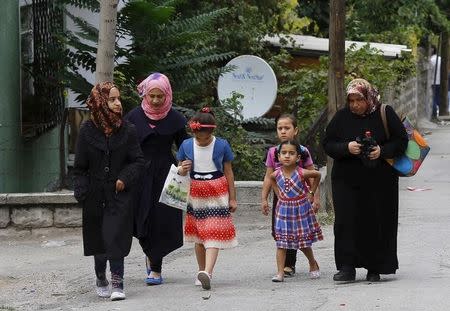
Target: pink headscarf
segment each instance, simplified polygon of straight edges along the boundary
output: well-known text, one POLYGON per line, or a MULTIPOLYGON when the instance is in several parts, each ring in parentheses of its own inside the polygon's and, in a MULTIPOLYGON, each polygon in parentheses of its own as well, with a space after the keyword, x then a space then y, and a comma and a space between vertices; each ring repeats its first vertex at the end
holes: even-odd
POLYGON ((168 78, 163 74, 155 72, 151 74, 143 81, 139 84, 137 88, 139 96, 143 98, 141 105, 142 108, 147 117, 152 120, 160 120, 166 117, 170 110, 172 106, 172 91, 170 83, 168 78), (165 100, 162 106, 158 108, 153 107, 150 103, 146 100, 145 95, 153 89, 160 89, 165 95, 165 100))

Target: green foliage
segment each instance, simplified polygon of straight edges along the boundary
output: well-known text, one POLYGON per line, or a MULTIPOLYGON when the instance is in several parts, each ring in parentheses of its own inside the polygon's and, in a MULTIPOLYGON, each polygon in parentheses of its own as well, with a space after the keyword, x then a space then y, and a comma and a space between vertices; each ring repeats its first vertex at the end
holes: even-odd
POLYGON ((80 69, 84 69, 89 71, 94 72, 96 67, 95 58, 97 48, 96 44, 98 36, 98 31, 95 27, 84 20, 70 13, 64 5, 70 4, 76 7, 89 9, 96 13, 99 9, 98 1, 92 0, 58 0, 54 3, 61 8, 66 17, 72 20, 78 29, 78 31, 74 32, 67 30, 61 30, 55 34, 59 42, 66 47, 64 52, 57 56, 64 60, 65 67, 60 72, 61 78, 61 82, 65 87, 69 87, 74 93, 78 94, 75 100, 79 102, 84 102, 92 89, 92 85, 80 74, 80 69))
MULTIPOLYGON (((127 61, 116 66, 116 70, 119 74, 119 84, 126 87, 124 93, 129 94, 128 99, 132 100, 131 90, 135 90, 135 84, 146 77, 149 73, 157 71, 164 72, 171 79, 174 95, 178 103, 184 103, 189 100, 197 97, 195 90, 200 87, 216 81, 219 75, 229 69, 219 65, 236 54, 232 52, 218 52, 211 38, 218 35, 209 31, 212 23, 227 12, 225 8, 187 17, 176 14, 175 1, 157 1, 143 0, 141 1, 127 1, 125 6, 118 14, 117 39, 125 37, 132 38, 132 46, 122 47, 116 46, 116 59, 124 57, 127 61), (124 84, 123 79, 129 80, 124 84)), ((95 72, 96 45, 98 34, 97 28, 80 18, 65 11, 67 17, 73 20, 79 31, 75 32, 66 31, 60 35, 60 40, 69 47, 64 56, 69 69, 64 73, 66 84, 78 95, 76 101, 85 101, 92 87, 80 74, 80 68, 95 72)), ((81 7, 95 10, 94 0, 57 0, 62 4, 68 3, 81 7)), ((133 104, 127 102, 127 107, 133 104)))
MULTIPOLYGON (((282 52, 271 60, 271 64, 280 80, 279 93, 287 103, 287 107, 286 111, 292 112, 297 116, 300 133, 306 133, 322 111, 327 106, 327 82, 329 63, 329 57, 321 57, 319 65, 307 66, 294 70, 290 69, 288 65, 291 58, 286 52, 282 52)), ((385 59, 379 50, 372 48, 368 44, 359 49, 354 45, 348 49, 345 58, 345 81, 346 85, 352 78, 363 78, 369 81, 379 89, 382 94, 389 89, 399 90, 403 82, 415 75, 415 65, 414 58, 409 54, 405 54, 402 58, 391 60, 385 59)))
POLYGON ((211 39, 215 34, 209 31, 213 22, 226 14, 227 9, 219 9, 191 16, 177 15, 175 7, 159 5, 151 1, 135 1, 127 3, 120 13, 118 29, 119 33, 134 38, 131 46, 124 49, 119 49, 118 55, 127 57, 127 62, 118 66, 117 69, 134 82, 144 79, 150 72, 159 71, 164 73, 170 77, 177 104, 185 104, 197 97, 196 89, 217 79, 220 74, 227 70, 216 64, 221 63, 235 55, 233 52, 218 52, 211 39))
POLYGON ((446 17, 433 0, 399 0, 395 1, 381 0, 348 0, 346 31, 348 38, 355 40, 383 42, 401 44, 407 44, 414 49, 419 44, 421 39, 433 33, 437 33, 447 29, 449 25, 446 17))
POLYGON ((292 112, 297 116, 300 133, 307 131, 316 118, 319 113, 325 106, 327 102, 327 81, 328 69, 327 60, 324 58, 319 66, 307 66, 294 70, 290 69, 288 65, 291 58, 286 52, 282 52, 277 56, 273 58, 271 64, 280 80, 279 93, 287 103, 287 111, 292 112))
POLYGON ((401 86, 402 83, 415 74, 415 63, 413 57, 409 54, 404 54, 402 58, 391 60, 386 60, 383 56, 380 50, 372 48, 368 44, 359 49, 354 45, 350 47, 346 54, 345 66, 346 76, 346 84, 353 78, 364 78, 374 85, 383 93, 389 89, 395 89, 401 86))
POLYGON ((311 21, 309 25, 303 29, 303 34, 308 35, 312 35, 322 37, 329 37, 329 0, 300 0, 297 9, 297 13, 299 17, 303 17, 307 18, 311 21))
POLYGON ((139 97, 135 87, 135 84, 130 81, 126 76, 121 72, 117 70, 114 73, 114 82, 117 86, 120 91, 121 102, 122 104, 124 116, 128 112, 135 107, 140 104, 142 99, 139 97))
POLYGON ((227 51, 233 51, 239 54, 254 54, 259 55, 266 52, 262 38, 267 34, 274 33, 280 28, 278 24, 280 11, 279 3, 284 1, 270 0, 225 0, 221 1, 211 0, 184 1, 179 7, 179 12, 184 15, 188 16, 213 10, 227 8, 226 14, 215 20, 212 29, 217 34, 213 39, 215 44, 222 52, 227 51))

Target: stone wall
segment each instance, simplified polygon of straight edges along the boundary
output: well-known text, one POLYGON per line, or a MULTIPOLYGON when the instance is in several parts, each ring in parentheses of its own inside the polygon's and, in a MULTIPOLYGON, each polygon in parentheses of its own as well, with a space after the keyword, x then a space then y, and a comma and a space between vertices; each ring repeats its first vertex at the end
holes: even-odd
POLYGON ((432 100, 431 79, 431 71, 428 65, 427 59, 421 58, 417 65, 417 73, 416 77, 412 78, 403 84, 400 91, 391 90, 382 95, 382 102, 392 106, 401 118, 407 116, 412 123, 417 126, 419 120, 423 118, 429 120, 431 116, 431 104, 432 100))
MULTIPOLYGON (((80 227, 82 224, 82 218, 81 209, 74 197, 72 191, 55 193, 47 192, 43 193, 11 194, 0 194, 0 231, 4 229, 27 230, 41 228, 63 228, 80 227)), ((256 217, 261 217, 260 206, 262 185, 262 181, 237 181, 236 184, 238 207, 235 217, 240 218, 252 219, 256 217)), ((324 182, 326 171, 326 167, 320 169, 322 175, 321 192, 321 206, 325 207, 325 199, 324 182)))
POLYGON ((23 194, 19 193, 9 194, 0 194, 0 229, 11 227, 18 229, 26 229, 56 227, 78 227, 82 225, 81 214, 81 209, 73 196, 73 192, 64 192, 62 193, 31 193, 23 194))
MULTIPOLYGON (((54 227, 58 228, 79 227, 82 225, 82 217, 81 208, 73 196, 73 192, 52 193, 49 192, 45 193, 33 193, 23 194, 19 193, 11 194, 0 194, 0 229, 7 229, 26 230, 40 228, 47 228, 54 227)), ((237 194, 237 198, 239 205, 236 217, 251 217, 260 211, 260 202, 262 182, 256 181, 247 181, 243 182, 236 182, 237 194)))

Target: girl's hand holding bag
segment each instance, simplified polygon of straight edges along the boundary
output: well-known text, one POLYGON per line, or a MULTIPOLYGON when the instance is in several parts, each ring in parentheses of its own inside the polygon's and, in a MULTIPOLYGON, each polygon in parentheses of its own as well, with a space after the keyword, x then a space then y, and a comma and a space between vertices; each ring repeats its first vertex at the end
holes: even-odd
POLYGON ((187 209, 188 199, 190 188, 190 179, 189 174, 183 176, 178 174, 178 168, 172 164, 166 179, 164 185, 159 201, 159 202, 175 208, 177 208, 186 211, 187 209))

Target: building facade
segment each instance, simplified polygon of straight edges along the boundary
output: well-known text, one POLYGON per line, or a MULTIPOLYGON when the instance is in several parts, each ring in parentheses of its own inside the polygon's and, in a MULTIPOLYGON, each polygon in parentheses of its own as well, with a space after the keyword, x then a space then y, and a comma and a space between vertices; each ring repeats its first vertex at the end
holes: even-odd
MULTIPOLYGON (((23 91, 27 86, 28 82, 24 80, 24 54, 28 50, 27 38, 33 38, 33 29, 25 29, 24 24, 28 6, 32 5, 32 1, 2 0, 0 4, 0 131, 0 193, 23 192, 37 192, 54 190, 60 174, 59 167, 59 125, 58 118, 54 114, 58 111, 47 109, 54 104, 54 100, 45 96, 40 96, 47 101, 36 102, 30 101, 26 107, 23 101, 25 95, 23 91)), ((31 57, 38 59, 42 49, 31 42, 35 54, 31 57)), ((30 83, 32 91, 38 93, 32 87, 34 83, 30 83)), ((58 107, 60 112, 65 107, 58 107)), ((33 11, 28 8, 28 13, 33 11)), ((34 23, 34 27, 39 26, 34 23)), ((48 76, 49 81, 52 76, 48 76)), ((61 101, 57 104, 61 106, 61 101)))

